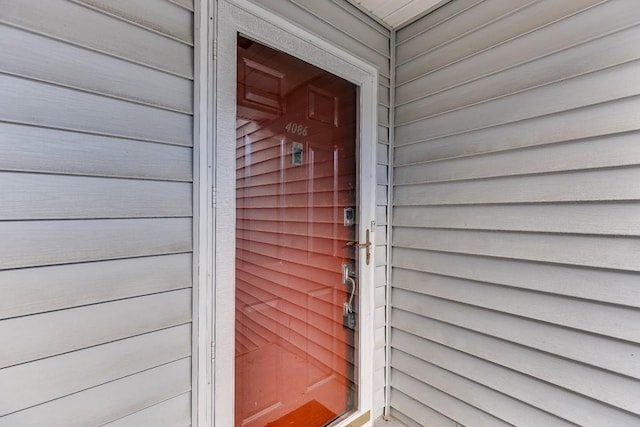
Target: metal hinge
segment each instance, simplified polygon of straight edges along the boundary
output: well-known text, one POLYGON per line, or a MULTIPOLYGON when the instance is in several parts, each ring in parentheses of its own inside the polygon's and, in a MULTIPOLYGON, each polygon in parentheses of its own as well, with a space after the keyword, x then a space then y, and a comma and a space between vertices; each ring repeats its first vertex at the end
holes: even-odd
POLYGON ((213 53, 212 51, 213 56, 213 60, 216 61, 217 59, 217 38, 214 38, 213 43, 213 53))
POLYGON ((215 208, 216 208, 217 192, 217 190, 215 186, 212 186, 212 207, 215 208))

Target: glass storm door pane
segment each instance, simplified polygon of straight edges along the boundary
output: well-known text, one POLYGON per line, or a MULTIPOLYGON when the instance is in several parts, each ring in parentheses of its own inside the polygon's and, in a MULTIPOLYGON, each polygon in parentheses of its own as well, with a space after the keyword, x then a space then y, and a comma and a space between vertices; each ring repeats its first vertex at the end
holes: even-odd
POLYGON ((355 249, 346 243, 355 240, 357 211, 356 144, 356 86, 294 57, 239 36, 237 54, 237 139, 236 174, 237 220, 236 225, 235 426, 325 426, 356 407, 355 366, 357 327, 355 278, 343 280, 343 269, 347 264, 351 278, 356 270, 355 249))

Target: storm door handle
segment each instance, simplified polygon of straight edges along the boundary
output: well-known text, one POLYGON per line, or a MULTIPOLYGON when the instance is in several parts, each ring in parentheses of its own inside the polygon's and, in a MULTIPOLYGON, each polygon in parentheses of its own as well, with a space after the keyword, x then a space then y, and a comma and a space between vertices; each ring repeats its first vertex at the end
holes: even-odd
POLYGON ((371 256, 371 248, 372 244, 370 240, 370 231, 368 228, 366 231, 366 242, 364 243, 359 242, 355 241, 351 241, 347 242, 345 246, 352 246, 360 248, 364 248, 366 249, 365 258, 366 264, 369 265, 371 256))

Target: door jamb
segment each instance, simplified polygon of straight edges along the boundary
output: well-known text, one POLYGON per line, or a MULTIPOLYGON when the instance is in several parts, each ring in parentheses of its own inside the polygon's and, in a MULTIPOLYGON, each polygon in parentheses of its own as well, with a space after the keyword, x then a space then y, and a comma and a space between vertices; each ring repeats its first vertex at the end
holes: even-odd
POLYGON ((374 310, 375 226, 376 153, 377 129, 377 68, 336 47, 303 29, 247 0, 218 0, 216 19, 217 34, 213 45, 218 59, 215 63, 215 103, 212 111, 215 117, 213 148, 209 156, 215 172, 207 179, 215 190, 215 212, 212 218, 213 252, 209 252, 214 261, 213 316, 213 419, 215 427, 231 425, 234 418, 234 359, 235 324, 234 305, 235 281, 235 233, 229 230, 235 230, 235 127, 236 105, 236 34, 240 32, 266 45, 293 55, 354 83, 359 87, 359 124, 358 135, 360 151, 359 185, 360 195, 359 236, 364 236, 366 228, 371 230, 373 252, 371 265, 360 262, 360 305, 359 358, 356 362, 358 379, 358 410, 338 425, 345 426, 373 410, 374 310))

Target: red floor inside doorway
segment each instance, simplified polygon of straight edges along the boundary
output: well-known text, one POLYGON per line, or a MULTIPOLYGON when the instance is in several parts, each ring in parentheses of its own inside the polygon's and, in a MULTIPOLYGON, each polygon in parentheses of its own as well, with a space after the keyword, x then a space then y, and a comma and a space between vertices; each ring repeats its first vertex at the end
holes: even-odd
POLYGON ((289 427, 293 426, 308 427, 320 427, 325 425, 338 416, 316 400, 312 400, 304 405, 276 420, 267 424, 267 427, 289 427))

